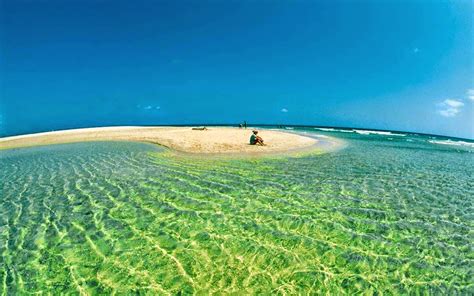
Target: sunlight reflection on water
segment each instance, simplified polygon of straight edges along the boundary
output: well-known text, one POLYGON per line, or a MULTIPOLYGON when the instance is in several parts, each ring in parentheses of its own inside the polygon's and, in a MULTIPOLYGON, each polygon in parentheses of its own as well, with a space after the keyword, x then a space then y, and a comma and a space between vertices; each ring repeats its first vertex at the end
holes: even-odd
POLYGON ((388 140, 385 135, 349 134, 340 135, 329 130, 329 135, 343 138, 350 144, 344 149, 333 153, 276 159, 220 160, 171 157, 150 144, 114 142, 82 143, 0 151, 2 195, 0 206, 0 288, 3 294, 19 294, 28 292, 85 293, 137 292, 154 294, 199 293, 306 293, 376 291, 398 294, 420 291, 443 294, 473 294, 472 261, 474 174, 474 155, 469 147, 454 148, 431 144, 422 137, 411 136, 388 140))

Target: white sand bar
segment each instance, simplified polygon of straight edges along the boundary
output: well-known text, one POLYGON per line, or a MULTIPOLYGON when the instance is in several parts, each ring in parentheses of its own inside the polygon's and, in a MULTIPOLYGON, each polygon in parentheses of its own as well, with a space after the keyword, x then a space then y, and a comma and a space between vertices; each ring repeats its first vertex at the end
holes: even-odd
POLYGON ((259 130, 259 134, 265 141, 266 146, 249 145, 249 139, 253 129, 245 129, 222 127, 209 127, 205 130, 194 130, 190 127, 125 127, 105 127, 67 130, 0 138, 0 149, 6 149, 44 145, 91 141, 134 141, 155 143, 169 148, 176 151, 195 154, 243 154, 253 155, 283 153, 309 149, 313 147, 317 148, 318 140, 316 139, 292 133, 270 130, 259 130))

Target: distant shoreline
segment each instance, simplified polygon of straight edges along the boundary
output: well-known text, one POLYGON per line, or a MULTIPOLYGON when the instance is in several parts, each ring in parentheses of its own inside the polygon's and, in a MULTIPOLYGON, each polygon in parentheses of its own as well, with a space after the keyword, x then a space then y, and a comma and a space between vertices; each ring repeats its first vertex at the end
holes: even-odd
MULTIPOLYGON (((57 144, 98 141, 123 141, 146 142, 157 144, 168 148, 173 151, 194 155, 215 155, 256 156, 272 154, 282 154, 321 149, 326 149, 328 144, 321 140, 289 132, 261 129, 260 134, 266 142, 265 146, 250 145, 249 140, 252 130, 227 127, 210 127, 206 130, 194 130, 190 127, 140 126, 123 126, 119 127, 105 127, 77 129, 39 133, 0 138, 0 150, 57 144)), ((335 141, 333 146, 338 146, 335 141)))
MULTIPOLYGON (((396 130, 372 128, 368 127, 357 127, 335 126, 306 125, 294 124, 264 124, 252 123, 252 127, 263 128, 276 128, 283 129, 287 127, 294 128, 314 128, 318 129, 321 128, 352 131, 359 130, 366 130, 382 132, 403 133, 403 134, 433 137, 460 140, 474 141, 474 138, 469 138, 427 133, 420 132, 396 130)), ((236 124, 226 123, 216 123, 212 124, 204 123, 190 123, 188 124, 172 124, 154 125, 150 124, 140 125, 140 127, 194 127, 198 126, 217 127, 236 127, 236 124)), ((48 131, 34 131, 18 134, 7 134, 0 136, 0 139, 10 137, 53 132, 57 130, 50 130, 48 131)), ((93 128, 101 128, 101 126, 89 126, 85 127, 74 127, 62 129, 57 131, 73 130, 93 128)), ((119 125, 111 125, 107 127, 126 127, 119 125)))

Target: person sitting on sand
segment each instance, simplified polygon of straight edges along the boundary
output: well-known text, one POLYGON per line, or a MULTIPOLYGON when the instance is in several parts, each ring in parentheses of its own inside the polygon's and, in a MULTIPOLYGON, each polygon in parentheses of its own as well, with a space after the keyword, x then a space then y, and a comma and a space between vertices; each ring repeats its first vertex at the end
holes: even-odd
POLYGON ((258 131, 254 130, 253 133, 250 138, 250 144, 253 145, 265 145, 263 139, 257 135, 258 133, 258 131))

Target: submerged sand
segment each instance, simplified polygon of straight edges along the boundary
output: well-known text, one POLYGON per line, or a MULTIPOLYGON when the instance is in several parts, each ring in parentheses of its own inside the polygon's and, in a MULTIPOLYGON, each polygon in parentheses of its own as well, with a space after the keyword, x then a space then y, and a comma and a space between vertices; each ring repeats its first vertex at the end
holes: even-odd
POLYGON ((318 140, 308 137, 292 133, 270 130, 259 130, 259 134, 265 141, 266 146, 249 145, 249 139, 253 130, 247 129, 216 127, 211 127, 206 130, 194 130, 190 127, 100 127, 49 132, 18 136, 0 138, 0 149, 6 149, 44 145, 92 141, 130 141, 149 142, 165 146, 175 151, 196 154, 230 154, 253 155, 281 153, 307 150, 312 147, 317 148, 318 140))

